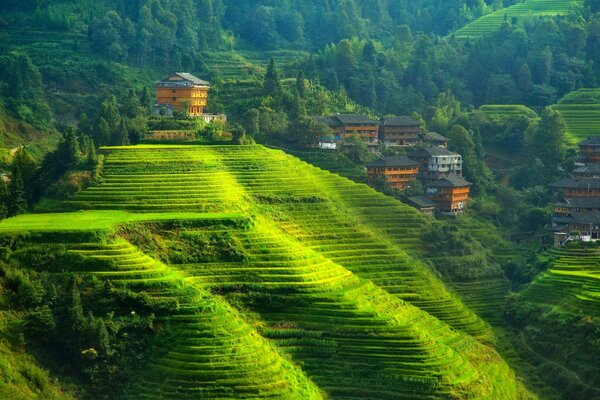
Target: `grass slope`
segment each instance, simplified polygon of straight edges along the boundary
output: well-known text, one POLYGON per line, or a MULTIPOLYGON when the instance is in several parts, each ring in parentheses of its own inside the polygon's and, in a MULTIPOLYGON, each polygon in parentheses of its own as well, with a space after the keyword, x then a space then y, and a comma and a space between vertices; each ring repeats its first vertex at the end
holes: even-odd
POLYGON ((523 116, 530 118, 537 118, 537 113, 533 110, 523 105, 483 105, 478 109, 488 115, 496 115, 504 117, 508 117, 523 116))
MULTIPOLYGON (((514 399, 527 396, 502 358, 489 345, 495 339, 488 325, 467 308, 422 262, 407 253, 420 246, 419 234, 431 221, 410 208, 367 187, 318 169, 284 153, 259 146, 141 146, 103 149, 107 155, 101 183, 84 191, 63 207, 107 211, 110 224, 132 217, 112 210, 149 212, 148 221, 156 221, 155 212, 171 216, 189 212, 246 214, 251 222, 225 226, 215 217, 211 223, 184 225, 174 229, 151 224, 153 240, 138 240, 142 235, 125 227, 97 242, 81 239, 63 244, 81 256, 113 260, 108 270, 71 271, 110 280, 160 298, 171 298, 181 304, 177 314, 165 321, 175 334, 170 349, 143 370, 128 391, 130 398, 318 398, 322 395, 337 399, 364 398, 408 399, 429 398, 481 398, 514 399), (164 258, 164 263, 148 255, 164 258)), ((7 226, 26 226, 9 220, 7 226)))
POLYGON ((600 135, 600 89, 580 89, 565 95, 554 108, 560 112, 564 119, 567 125, 567 139, 573 144, 586 139, 591 136, 595 136, 600 135))
POLYGON ((531 17, 546 16, 564 15, 583 5, 583 0, 526 0, 511 6, 500 9, 490 14, 488 14, 467 25, 456 32, 455 35, 462 38, 473 37, 480 37, 493 32, 499 28, 506 18, 509 22, 514 19, 518 20, 531 17))

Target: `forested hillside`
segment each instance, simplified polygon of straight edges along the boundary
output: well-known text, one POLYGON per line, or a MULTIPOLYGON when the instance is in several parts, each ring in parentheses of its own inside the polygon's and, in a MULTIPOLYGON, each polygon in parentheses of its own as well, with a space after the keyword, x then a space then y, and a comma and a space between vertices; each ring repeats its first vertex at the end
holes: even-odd
POLYGON ((600 399, 595 361, 599 357, 598 250, 594 244, 551 250, 550 217, 556 196, 547 185, 569 175, 580 160, 573 144, 597 134, 600 105, 600 0, 102 0, 0 0, 0 221, 0 398, 157 399, 217 398, 346 399, 600 399), (471 197, 466 215, 431 217, 408 206, 411 198, 426 195, 425 183, 416 182, 403 191, 367 177, 366 164, 380 157, 403 157, 407 149, 363 142, 353 135, 331 152, 316 149, 333 131, 316 116, 361 114, 374 122, 391 115, 410 115, 424 135, 435 132, 448 138, 448 150, 460 154, 471 197), (206 113, 227 115, 227 123, 208 123, 176 109, 171 117, 153 115, 154 81, 184 70, 211 82, 206 113), (179 144, 164 145, 169 135, 186 137, 179 144))

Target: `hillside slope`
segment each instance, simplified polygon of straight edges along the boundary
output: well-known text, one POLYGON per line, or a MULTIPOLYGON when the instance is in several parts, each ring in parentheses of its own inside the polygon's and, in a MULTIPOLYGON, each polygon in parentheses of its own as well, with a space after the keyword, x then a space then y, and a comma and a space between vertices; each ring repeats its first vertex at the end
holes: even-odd
MULTIPOLYGON (((489 346, 496 340, 488 325, 462 303, 423 263, 406 253, 419 244, 418 234, 431 222, 407 206, 361 185, 311 166, 281 152, 258 146, 138 146, 102 149, 107 155, 101 182, 67 202, 45 201, 42 208, 107 210, 101 215, 116 215, 111 224, 133 220, 114 209, 156 213, 133 225, 129 222, 103 232, 97 239, 74 239, 90 235, 62 235, 58 241, 83 258, 111 260, 109 266, 70 273, 87 274, 163 299, 173 298, 180 306, 163 320, 173 338, 168 351, 157 349, 157 355, 131 384, 125 395, 134 398, 141 393, 144 398, 245 397, 307 398, 320 396, 314 384, 329 398, 479 398, 516 399, 528 396, 502 358, 489 346), (191 212, 227 213, 224 221, 242 213, 247 222, 223 223, 216 220, 170 224, 151 222, 162 214, 188 220, 191 212)), ((32 231, 25 216, 0 223, 0 232, 32 231)), ((57 216, 46 215, 37 230, 52 232, 57 216)), ((21 245, 34 248, 45 241, 34 238, 21 245)), ((100 228, 77 224, 72 229, 85 231, 100 228)))

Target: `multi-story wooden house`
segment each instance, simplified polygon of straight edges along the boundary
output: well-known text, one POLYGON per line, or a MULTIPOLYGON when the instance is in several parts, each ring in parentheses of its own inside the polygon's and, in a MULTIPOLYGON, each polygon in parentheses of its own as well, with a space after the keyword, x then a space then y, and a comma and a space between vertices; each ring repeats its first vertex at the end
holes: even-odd
POLYGON ((590 164, 576 168, 572 173, 572 176, 576 179, 590 178, 591 179, 600 179, 600 164, 590 164))
POLYGON ((407 154, 408 157, 420 163, 421 167, 418 176, 426 182, 430 182, 449 177, 462 177, 462 157, 460 154, 453 152, 441 147, 428 147, 411 150, 407 154))
POLYGON ((421 127, 421 123, 407 116, 401 116, 399 117, 386 117, 381 119, 379 129, 379 140, 387 146, 416 146, 419 142, 421 127))
POLYGON ((404 156, 398 157, 386 157, 366 164, 368 179, 371 184, 375 182, 379 178, 383 178, 391 186, 399 190, 403 190, 416 180, 418 175, 420 165, 419 163, 404 156))
POLYGON ((459 177, 447 177, 427 184, 425 187, 427 197, 438 205, 438 210, 443 213, 452 214, 457 214, 466 211, 470 191, 471 183, 459 177))
POLYGON ((576 178, 566 178, 550 185, 550 187, 562 191, 565 198, 590 197, 600 197, 600 179, 588 178, 574 179, 576 178))
POLYGON ((581 158, 584 163, 600 163, 600 137, 590 137, 586 140, 578 143, 580 150, 580 154, 581 158))
POLYGON ((378 138, 379 122, 363 115, 341 114, 324 117, 316 117, 317 121, 324 123, 329 126, 332 131, 333 141, 337 143, 341 142, 348 138, 349 136, 356 135, 369 145, 374 146, 378 144, 378 138))
POLYGON ((204 113, 204 109, 207 104, 208 93, 210 88, 209 82, 200 79, 189 73, 175 73, 155 83, 157 103, 155 107, 160 108, 168 105, 179 111, 185 111, 192 116, 200 116, 204 113))

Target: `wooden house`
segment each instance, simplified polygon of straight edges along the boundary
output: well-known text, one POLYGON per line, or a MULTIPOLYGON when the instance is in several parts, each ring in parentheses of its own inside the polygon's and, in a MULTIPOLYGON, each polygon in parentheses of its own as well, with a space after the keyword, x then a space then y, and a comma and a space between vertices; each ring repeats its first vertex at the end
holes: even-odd
POLYGON ((374 146, 378 144, 378 135, 379 125, 378 121, 374 120, 367 116, 362 115, 342 114, 337 114, 337 115, 322 117, 316 117, 316 121, 324 123, 332 130, 333 142, 338 143, 343 141, 350 136, 355 135, 359 136, 366 144, 374 146))
POLYGON ((424 214, 431 215, 435 214, 436 208, 437 210, 438 205, 437 203, 424 196, 416 196, 412 197, 408 197, 408 204, 417 209, 424 214))
POLYGON ((574 179, 576 178, 566 178, 550 185, 551 188, 562 190, 563 194, 565 198, 586 197, 600 197, 600 179, 590 178, 574 179))
POLYGON ((600 163, 600 137, 591 137, 586 140, 578 143, 580 150, 580 154, 583 162, 588 163, 600 163))
POLYGON ((157 102, 156 106, 158 109, 168 105, 179 111, 185 111, 192 116, 200 116, 204 113, 204 109, 207 104, 208 93, 210 88, 209 82, 200 79, 189 73, 175 73, 155 83, 156 94, 157 102))
POLYGON ((418 176, 420 164, 419 163, 404 156, 399 157, 386 157, 366 164, 368 179, 371 184, 376 181, 377 177, 382 177, 389 185, 399 190, 402 190, 409 186, 411 182, 415 181, 418 176))
POLYGON ((380 120, 379 135, 379 140, 387 146, 416 146, 419 142, 421 127, 421 123, 407 116, 401 116, 399 117, 385 117, 380 120))
POLYGON ((443 213, 454 214, 460 213, 466 211, 467 203, 470 191, 471 183, 459 177, 447 177, 430 183, 425 186, 427 198, 437 203, 439 211, 443 213))

